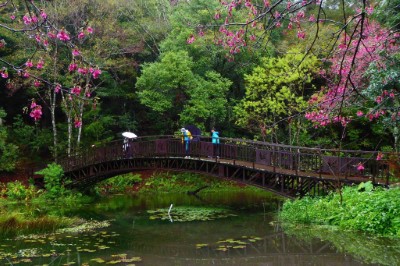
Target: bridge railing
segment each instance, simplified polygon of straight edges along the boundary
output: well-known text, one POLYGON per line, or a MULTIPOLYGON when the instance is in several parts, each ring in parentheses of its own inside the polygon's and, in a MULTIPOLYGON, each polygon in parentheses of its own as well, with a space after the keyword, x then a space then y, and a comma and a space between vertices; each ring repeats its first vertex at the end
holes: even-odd
MULTIPOLYGON (((189 146, 189 155, 185 151, 185 146, 180 136, 168 136, 150 136, 140 137, 126 143, 122 140, 113 141, 100 147, 95 147, 77 152, 59 161, 66 172, 72 170, 89 165, 116 160, 139 157, 183 157, 188 155, 194 158, 213 158, 217 156, 221 159, 230 161, 236 164, 252 165, 252 167, 270 167, 271 171, 285 170, 297 172, 303 172, 321 176, 328 175, 342 177, 358 177, 375 179, 387 181, 389 166, 386 160, 377 160, 378 151, 364 151, 342 150, 311 148, 285 145, 240 139, 226 138, 220 138, 220 145, 213 145, 209 136, 194 136, 189 146)), ((383 155, 388 157, 388 153, 383 155)))

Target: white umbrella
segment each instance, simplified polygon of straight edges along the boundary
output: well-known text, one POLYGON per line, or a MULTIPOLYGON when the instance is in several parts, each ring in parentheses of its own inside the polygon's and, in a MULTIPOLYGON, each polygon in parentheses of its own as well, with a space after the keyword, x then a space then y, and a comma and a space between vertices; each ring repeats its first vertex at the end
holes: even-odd
POLYGON ((122 135, 123 136, 127 138, 131 138, 129 139, 133 138, 137 138, 137 135, 131 132, 123 132, 122 135))

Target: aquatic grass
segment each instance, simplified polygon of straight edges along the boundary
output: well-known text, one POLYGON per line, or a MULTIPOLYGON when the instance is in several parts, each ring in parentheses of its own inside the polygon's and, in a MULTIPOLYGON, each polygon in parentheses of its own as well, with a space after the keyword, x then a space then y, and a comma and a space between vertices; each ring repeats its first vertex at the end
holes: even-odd
POLYGON ((357 187, 345 187, 342 192, 343 200, 341 201, 339 193, 333 193, 325 197, 315 198, 307 197, 293 201, 285 201, 280 217, 284 222, 319 225, 327 225, 336 226, 345 230, 358 230, 376 235, 400 237, 400 188, 384 189, 380 188, 374 189, 367 185, 363 184, 357 187))
POLYGON ((52 232, 59 228, 69 226, 74 223, 75 219, 71 218, 51 216, 31 217, 25 216, 20 213, 14 213, 6 214, 2 213, 0 216, 0 237, 13 237, 19 235, 37 233, 52 232))

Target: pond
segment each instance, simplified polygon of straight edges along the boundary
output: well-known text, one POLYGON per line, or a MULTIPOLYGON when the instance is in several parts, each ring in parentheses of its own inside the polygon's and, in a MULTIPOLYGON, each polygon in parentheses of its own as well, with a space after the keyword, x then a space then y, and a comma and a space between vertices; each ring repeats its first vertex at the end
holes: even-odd
POLYGON ((93 231, 73 232, 59 232, 51 234, 31 236, 15 239, 0 239, 0 265, 7 265, 225 265, 394 265, 400 261, 398 241, 385 240, 380 242, 375 240, 370 241, 364 235, 347 235, 335 232, 321 233, 318 239, 314 234, 315 230, 299 229, 283 229, 277 219, 277 213, 282 204, 282 199, 266 193, 246 192, 204 193, 199 197, 183 194, 126 195, 116 195, 91 204, 80 206, 73 210, 63 210, 64 215, 78 216, 88 220, 103 221, 107 227, 101 227, 93 231), (382 258, 372 259, 363 253, 357 254, 358 246, 345 249, 348 240, 366 249, 370 243, 378 254, 371 254, 382 258), (320 240, 330 234, 338 238, 343 245, 338 244, 332 239, 320 240), (386 253, 379 255, 380 245, 386 253))

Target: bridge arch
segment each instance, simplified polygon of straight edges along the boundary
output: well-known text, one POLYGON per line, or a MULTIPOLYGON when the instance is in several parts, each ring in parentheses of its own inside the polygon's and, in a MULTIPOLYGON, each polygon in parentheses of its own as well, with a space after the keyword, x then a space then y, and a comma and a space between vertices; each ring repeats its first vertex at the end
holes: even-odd
POLYGON ((71 179, 73 186, 87 186, 116 175, 129 172, 148 170, 186 171, 205 174, 228 179, 269 190, 287 197, 301 196, 307 194, 318 194, 325 193, 343 184, 355 184, 370 180, 376 185, 389 185, 388 179, 389 167, 387 161, 375 160, 377 152, 369 151, 332 150, 283 145, 249 140, 226 138, 221 138, 219 146, 213 146, 209 137, 200 137, 190 143, 189 159, 179 136, 147 136, 138 138, 126 144, 121 140, 111 142, 101 147, 94 147, 63 159, 59 162, 63 168, 66 176, 71 179), (216 148, 218 149, 219 158, 212 157, 216 148), (364 171, 359 171, 356 167, 361 163, 364 167, 364 171))

